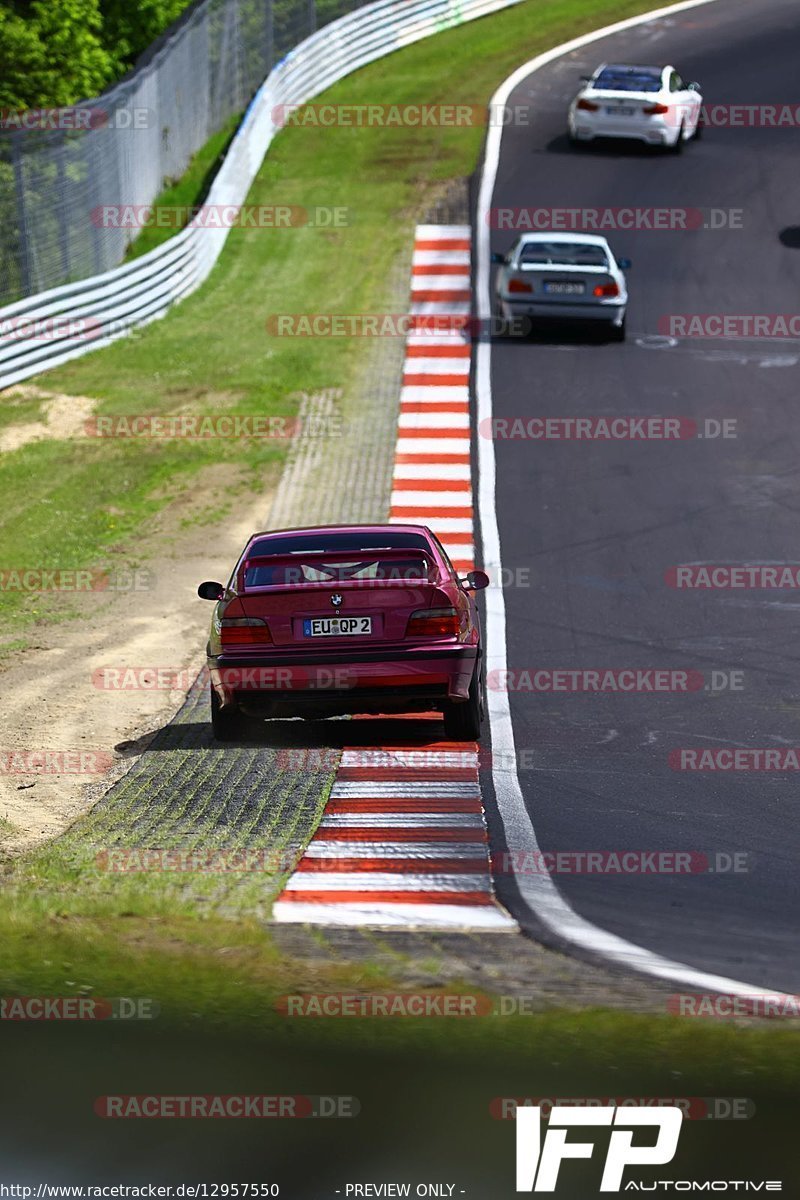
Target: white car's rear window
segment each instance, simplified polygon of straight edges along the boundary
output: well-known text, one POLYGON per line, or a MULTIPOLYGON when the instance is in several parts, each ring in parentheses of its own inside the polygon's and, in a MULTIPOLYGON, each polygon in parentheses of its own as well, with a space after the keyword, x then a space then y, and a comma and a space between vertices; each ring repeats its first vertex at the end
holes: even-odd
POLYGON ((602 247, 591 243, 568 242, 554 243, 538 242, 522 246, 519 258, 520 265, 558 265, 607 267, 608 263, 606 253, 602 247))
POLYGON ((662 71, 657 69, 616 67, 609 66, 603 69, 594 81, 592 87, 599 90, 622 91, 654 93, 661 90, 662 71))

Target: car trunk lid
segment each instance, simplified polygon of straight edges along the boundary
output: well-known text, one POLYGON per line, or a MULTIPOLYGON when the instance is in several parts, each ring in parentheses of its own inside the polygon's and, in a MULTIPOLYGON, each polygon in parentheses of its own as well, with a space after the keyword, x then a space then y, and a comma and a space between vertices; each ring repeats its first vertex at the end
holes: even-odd
POLYGON ((379 641, 396 642, 403 640, 411 613, 449 603, 448 595, 438 587, 443 582, 434 559, 423 550, 387 548, 361 551, 305 552, 245 559, 237 572, 236 597, 225 613, 235 615, 267 621, 274 648, 295 646, 332 648, 347 644, 354 647, 379 641))

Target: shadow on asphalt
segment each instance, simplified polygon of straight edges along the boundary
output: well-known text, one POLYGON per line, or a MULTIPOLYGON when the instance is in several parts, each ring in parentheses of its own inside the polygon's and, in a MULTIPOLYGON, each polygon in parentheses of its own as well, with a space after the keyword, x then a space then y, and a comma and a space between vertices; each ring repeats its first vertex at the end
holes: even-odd
POLYGON ((255 749, 327 748, 336 750, 346 747, 357 746, 426 745, 446 740, 441 720, 408 716, 315 720, 293 720, 281 719, 254 721, 241 737, 229 742, 218 742, 213 739, 209 721, 174 722, 134 743, 122 743, 116 749, 128 754, 170 752, 178 749, 191 750, 250 748, 255 749))
POLYGON ((504 347, 528 347, 532 345, 549 346, 573 346, 582 345, 619 347, 620 343, 611 336, 605 323, 601 322, 583 324, 573 321, 558 321, 554 319, 550 319, 535 326, 523 336, 494 335, 491 339, 492 345, 504 347))
POLYGON ((545 152, 554 154, 591 155, 606 158, 643 158, 649 160, 662 157, 672 152, 661 146, 649 145, 634 139, 598 138, 588 142, 581 142, 573 145, 565 132, 550 140, 544 147, 545 152))

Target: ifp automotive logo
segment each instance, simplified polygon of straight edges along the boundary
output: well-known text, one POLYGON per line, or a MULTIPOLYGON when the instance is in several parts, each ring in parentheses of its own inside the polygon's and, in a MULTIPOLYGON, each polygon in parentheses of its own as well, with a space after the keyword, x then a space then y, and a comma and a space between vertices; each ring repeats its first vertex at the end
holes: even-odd
POLYGON ((623 1108, 612 1105, 593 1108, 579 1108, 555 1105, 551 1110, 546 1134, 542 1140, 540 1107, 518 1108, 516 1114, 516 1137, 517 1157, 516 1188, 518 1192, 555 1192, 561 1162, 565 1159, 584 1159, 593 1157, 594 1145, 590 1141, 567 1142, 567 1131, 573 1127, 602 1127, 613 1126, 599 1190, 603 1192, 618 1192, 622 1186, 623 1174, 626 1166, 663 1165, 672 1161, 677 1149, 683 1115, 679 1106, 666 1106, 651 1110, 623 1108), (659 1132, 653 1145, 633 1146, 634 1130, 647 1126, 655 1126, 659 1132))
POLYGON ((561 1165, 565 1159, 592 1159, 595 1147, 592 1141, 567 1141, 568 1131, 574 1127, 612 1127, 599 1188, 600 1192, 673 1190, 678 1191, 783 1191, 782 1180, 661 1180, 645 1184, 630 1179, 623 1184, 625 1167, 665 1165, 673 1161, 677 1150, 684 1111, 677 1105, 660 1105, 656 1108, 621 1107, 616 1104, 588 1107, 555 1104, 550 1109, 548 1127, 543 1139, 541 1129, 543 1108, 539 1106, 518 1106, 516 1110, 516 1192, 555 1192, 561 1165), (646 1144, 633 1144, 636 1131, 649 1126, 657 1129, 655 1143, 649 1134, 646 1144))

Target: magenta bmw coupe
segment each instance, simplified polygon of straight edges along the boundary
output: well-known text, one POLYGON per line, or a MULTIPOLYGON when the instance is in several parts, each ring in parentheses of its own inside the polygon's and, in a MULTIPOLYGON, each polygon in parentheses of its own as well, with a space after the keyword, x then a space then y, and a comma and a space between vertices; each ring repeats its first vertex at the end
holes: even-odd
POLYGON ((299 716, 313 719, 345 714, 441 711, 447 737, 463 742, 479 738, 484 706, 484 672, 479 618, 472 592, 488 586, 488 575, 474 570, 461 580, 436 536, 425 525, 324 526, 257 533, 250 538, 227 584, 204 582, 198 589, 199 596, 216 602, 207 651, 211 685, 211 717, 214 737, 224 741, 240 736, 245 718, 299 716))

